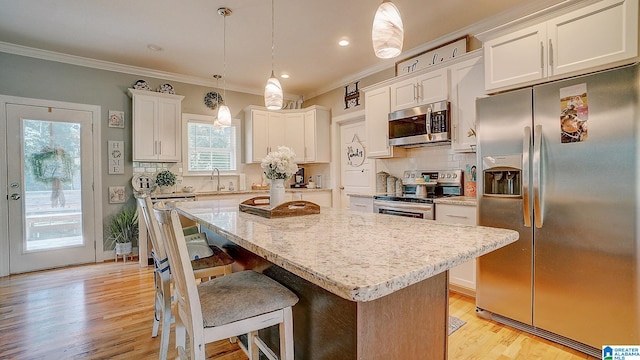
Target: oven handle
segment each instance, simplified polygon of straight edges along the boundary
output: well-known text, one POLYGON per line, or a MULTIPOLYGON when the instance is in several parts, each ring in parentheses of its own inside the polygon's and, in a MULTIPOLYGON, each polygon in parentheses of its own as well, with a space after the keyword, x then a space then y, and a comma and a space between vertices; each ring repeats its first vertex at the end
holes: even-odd
POLYGON ((385 201, 374 201, 374 206, 381 208, 385 208, 393 210, 413 210, 425 212, 426 211, 432 211, 434 205, 430 204, 415 205, 407 204, 392 203, 385 201))

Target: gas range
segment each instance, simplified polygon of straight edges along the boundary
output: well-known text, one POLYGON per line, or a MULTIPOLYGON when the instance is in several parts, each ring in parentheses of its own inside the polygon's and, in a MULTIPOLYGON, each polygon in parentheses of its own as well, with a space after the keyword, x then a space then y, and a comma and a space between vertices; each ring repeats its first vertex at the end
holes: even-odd
POLYGON ((464 187, 463 181, 462 170, 456 170, 439 171, 429 170, 408 170, 404 172, 402 180, 402 193, 386 194, 379 194, 374 197, 374 212, 387 214, 425 219, 435 219, 434 199, 438 198, 462 195, 464 187))

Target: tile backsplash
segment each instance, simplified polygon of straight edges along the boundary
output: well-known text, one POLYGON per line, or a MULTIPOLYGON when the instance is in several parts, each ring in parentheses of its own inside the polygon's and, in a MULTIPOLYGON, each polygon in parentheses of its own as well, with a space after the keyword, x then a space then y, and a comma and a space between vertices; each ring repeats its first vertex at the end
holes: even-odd
POLYGON ((472 165, 477 165, 476 153, 460 153, 454 152, 449 146, 438 146, 434 147, 421 147, 408 149, 405 157, 401 158, 387 159, 380 159, 376 161, 376 172, 384 171, 395 176, 401 176, 405 170, 452 170, 459 169, 464 170, 467 164, 472 165))

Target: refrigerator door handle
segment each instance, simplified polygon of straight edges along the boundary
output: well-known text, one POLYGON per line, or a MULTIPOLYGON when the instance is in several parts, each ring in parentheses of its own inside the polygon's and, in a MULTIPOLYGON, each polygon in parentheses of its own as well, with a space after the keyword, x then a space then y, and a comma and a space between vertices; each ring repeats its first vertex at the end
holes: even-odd
POLYGON ((525 227, 531 227, 530 201, 529 192, 530 185, 529 182, 529 168, 531 141, 531 128, 528 126, 524 128, 523 144, 522 163, 522 181, 523 203, 523 218, 525 227))
POLYGON ((536 228, 542 228, 543 224, 541 194, 541 182, 542 160, 541 154, 542 140, 542 125, 536 125, 534 132, 534 142, 533 165, 533 189, 534 197, 533 202, 535 224, 536 228))

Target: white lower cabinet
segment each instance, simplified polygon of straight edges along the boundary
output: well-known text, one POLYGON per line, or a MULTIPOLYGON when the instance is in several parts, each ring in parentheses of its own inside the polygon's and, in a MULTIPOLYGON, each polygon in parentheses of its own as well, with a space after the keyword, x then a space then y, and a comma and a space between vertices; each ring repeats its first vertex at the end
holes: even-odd
POLYGON ((373 197, 371 197, 349 196, 350 200, 349 201, 349 209, 355 211, 373 213, 373 197))
POLYGON ((332 207, 332 192, 328 190, 326 191, 310 191, 303 190, 299 191, 295 191, 291 193, 292 198, 290 201, 302 200, 311 202, 316 204, 322 207, 332 207))
MULTIPOLYGON (((451 290, 459 292, 471 296, 475 296, 476 284, 476 261, 474 259, 453 268, 449 270, 449 279, 451 290)), ((444 223, 472 225, 477 225, 476 206, 441 204, 436 204, 436 221, 444 223)))

